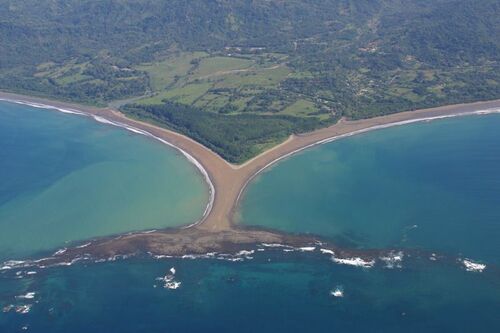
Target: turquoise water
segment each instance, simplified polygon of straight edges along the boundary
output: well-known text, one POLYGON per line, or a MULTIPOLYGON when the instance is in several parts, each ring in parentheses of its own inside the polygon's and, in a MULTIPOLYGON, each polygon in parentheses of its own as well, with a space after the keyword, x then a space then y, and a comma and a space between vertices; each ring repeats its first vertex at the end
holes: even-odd
MULTIPOLYGON (((500 221, 498 217, 500 136, 500 115, 463 118, 382 130, 336 142, 310 150, 281 163, 262 175, 250 188, 243 203, 241 221, 294 232, 308 232, 322 235, 348 247, 365 248, 417 248, 452 254, 451 260, 432 261, 427 258, 405 257, 402 267, 390 269, 378 265, 368 269, 332 263, 329 255, 314 253, 285 253, 280 249, 254 252, 253 259, 241 262, 201 259, 196 260, 139 258, 96 264, 81 263, 68 267, 0 270, 0 307, 32 304, 30 313, 0 312, 0 332, 90 332, 462 332, 494 332, 500 330, 500 283, 498 231, 500 221), (484 272, 468 272, 453 256, 466 256, 488 264, 484 272), (182 284, 177 290, 165 289, 156 278, 164 276, 175 266, 175 280, 182 284), (344 298, 334 297, 329 293, 337 287, 343 290, 344 298), (33 299, 15 298, 29 292, 36 292, 33 299)), ((128 134, 102 127, 107 132, 128 134)))
POLYGON ((4 102, 0 102, 0 259, 23 257, 42 250, 49 250, 63 246, 68 242, 130 231, 183 225, 192 223, 201 217, 208 199, 208 191, 203 179, 194 166, 174 150, 152 140, 108 125, 99 124, 89 118, 4 102))
POLYGON ((453 255, 462 255, 492 263, 500 263, 500 140, 500 114, 457 118, 391 128, 367 133, 327 144, 304 152, 275 166, 260 176, 249 188, 242 203, 240 221, 245 224, 265 226, 293 232, 305 232, 324 236, 345 247, 364 248, 421 248, 453 255))

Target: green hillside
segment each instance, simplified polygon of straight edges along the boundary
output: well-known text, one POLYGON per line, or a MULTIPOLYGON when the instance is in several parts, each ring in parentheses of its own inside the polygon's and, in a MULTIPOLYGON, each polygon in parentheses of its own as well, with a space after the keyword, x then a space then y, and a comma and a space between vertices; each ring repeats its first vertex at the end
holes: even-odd
POLYGON ((279 142, 291 133, 302 132, 333 123, 342 115, 354 119, 437 105, 500 98, 500 2, 493 0, 245 0, 111 0, 103 1, 81 0, 5 0, 0 2, 0 89, 99 105, 119 105, 133 97, 133 106, 121 107, 128 114, 181 131, 212 148, 230 161, 240 162, 279 142))

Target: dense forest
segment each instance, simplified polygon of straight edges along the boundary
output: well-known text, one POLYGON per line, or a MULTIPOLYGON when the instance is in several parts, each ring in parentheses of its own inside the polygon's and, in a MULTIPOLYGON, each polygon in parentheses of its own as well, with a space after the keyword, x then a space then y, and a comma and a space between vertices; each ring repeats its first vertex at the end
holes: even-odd
POLYGON ((310 131, 324 125, 316 119, 310 119, 280 115, 274 116, 265 116, 253 114, 245 114, 230 116, 224 116, 217 114, 203 111, 187 105, 167 101, 162 105, 141 106, 133 104, 124 106, 121 110, 129 116, 137 119, 149 121, 158 124, 166 124, 169 128, 187 135, 193 138, 220 155, 229 162, 240 163, 258 154, 262 150, 283 140, 293 133, 310 131))
MULTIPOLYGON (((217 145, 221 154, 235 161, 247 158, 264 146, 289 133, 309 128, 309 123, 324 125, 342 116, 354 119, 445 104, 500 98, 500 2, 495 0, 321 0, 155 0, 0 0, 0 89, 99 105, 140 96, 148 98, 133 105, 134 112, 142 115, 173 107, 177 113, 185 112, 184 121, 206 117, 211 124, 220 123, 220 141, 234 141, 233 134, 221 129, 228 123, 251 127, 260 140, 249 139, 253 148, 243 152, 228 152, 229 146, 214 143, 214 136, 206 131, 189 132, 196 140, 217 145)), ((160 123, 178 129, 185 128, 163 114, 150 116, 160 123)))

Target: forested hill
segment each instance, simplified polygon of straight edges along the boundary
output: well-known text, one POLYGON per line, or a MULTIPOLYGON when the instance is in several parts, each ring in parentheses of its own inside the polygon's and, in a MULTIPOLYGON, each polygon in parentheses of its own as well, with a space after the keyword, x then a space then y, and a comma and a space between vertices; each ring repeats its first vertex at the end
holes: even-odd
MULTIPOLYGON (((342 116, 358 118, 436 105, 500 98, 500 0, 159 0, 0 0, 0 89, 35 94, 93 104, 101 104, 116 100, 145 95, 134 107, 136 114, 141 105, 160 107, 167 102, 224 117, 245 114, 255 117, 308 118, 307 122, 322 126, 342 116)), ((257 145, 264 148, 276 140, 267 138, 257 145)))

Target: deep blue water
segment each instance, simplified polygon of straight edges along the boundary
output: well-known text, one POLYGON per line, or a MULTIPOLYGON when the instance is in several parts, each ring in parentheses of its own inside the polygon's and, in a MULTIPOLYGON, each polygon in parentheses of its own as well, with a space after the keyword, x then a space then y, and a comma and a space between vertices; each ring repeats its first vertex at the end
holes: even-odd
POLYGON ((50 269, 33 278, 27 277, 20 280, 0 276, 0 298, 5 301, 16 303, 14 296, 31 291, 37 291, 33 308, 29 314, 6 313, 0 315, 0 331, 15 332, 25 325, 32 332, 206 332, 307 332, 494 332, 499 326, 500 287, 498 277, 483 273, 471 273, 452 265, 416 263, 400 269, 373 268, 368 270, 334 264, 328 258, 317 254, 287 255, 263 252, 257 255, 255 259, 241 263, 212 260, 166 260, 158 261, 132 259, 127 261, 90 265, 77 265, 60 269, 50 269), (155 279, 165 275, 172 266, 176 268, 176 279, 182 283, 177 290, 163 289, 155 279), (344 291, 344 298, 331 297, 330 291, 340 285, 344 291))

